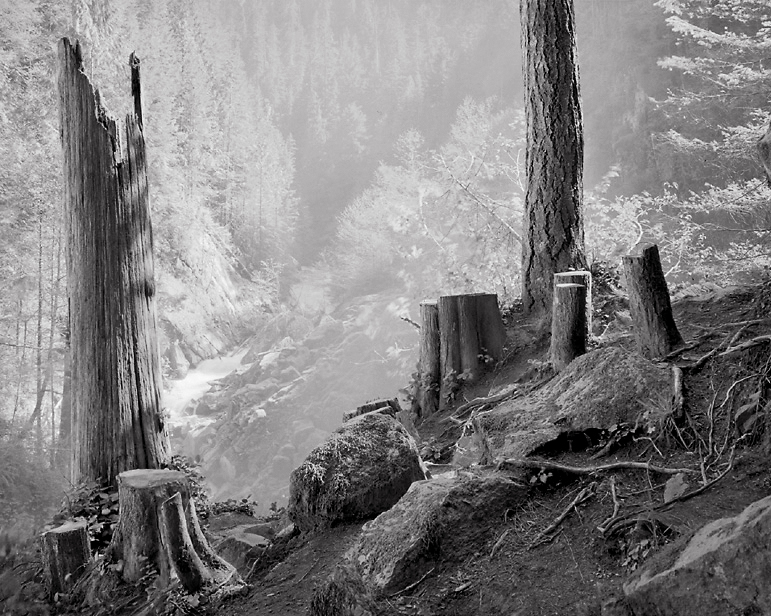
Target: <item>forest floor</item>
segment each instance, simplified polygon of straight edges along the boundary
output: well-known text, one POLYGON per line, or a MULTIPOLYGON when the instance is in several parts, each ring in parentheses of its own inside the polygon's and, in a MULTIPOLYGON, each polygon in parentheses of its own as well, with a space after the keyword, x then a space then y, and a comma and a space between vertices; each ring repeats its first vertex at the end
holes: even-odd
MULTIPOLYGON (((771 465, 756 445, 737 446, 735 455, 729 462, 727 446, 717 468, 732 467, 724 477, 697 496, 653 512, 652 508, 662 503, 666 477, 639 471, 621 471, 583 478, 555 474, 542 481, 536 473, 519 472, 519 478, 531 482, 530 500, 522 510, 490 523, 449 554, 443 554, 430 574, 408 590, 382 600, 383 613, 419 616, 439 615, 492 616, 600 615, 602 602, 621 591, 621 585, 629 574, 668 543, 680 543, 710 520, 737 514, 750 503, 771 494, 771 465), (596 528, 611 516, 614 508, 613 488, 623 514, 641 508, 649 511, 619 531, 605 536, 596 528), (573 509, 547 541, 533 543, 591 481, 598 482, 593 497, 573 509)), ((554 451, 552 462, 588 466, 623 460, 651 462, 662 466, 700 468, 699 437, 721 443, 732 442, 734 412, 751 398, 758 380, 746 376, 768 372, 768 344, 761 344, 745 351, 711 359, 700 370, 685 372, 684 390, 688 424, 679 436, 669 431, 632 441, 602 460, 591 459, 601 445, 578 451, 554 451)), ((356 539, 360 524, 335 528, 315 537, 298 537, 269 549, 250 577, 251 590, 216 609, 221 615, 271 614, 291 616, 306 614, 315 589, 330 575, 356 539)), ((735 345, 771 331, 771 319, 766 319, 771 301, 771 285, 766 284, 732 289, 700 288, 698 294, 684 295, 673 304, 676 322, 689 348, 672 360, 686 367, 723 342, 735 345)), ((508 315, 508 358, 503 367, 465 395, 469 399, 505 385, 539 378, 547 350, 544 342, 533 338, 534 325, 515 313, 508 315)), ((620 300, 610 295, 600 301, 599 346, 617 345, 633 352, 634 340, 620 300)), ((423 441, 438 450, 442 462, 447 462, 461 429, 445 419, 454 409, 449 409, 418 426, 423 441)))

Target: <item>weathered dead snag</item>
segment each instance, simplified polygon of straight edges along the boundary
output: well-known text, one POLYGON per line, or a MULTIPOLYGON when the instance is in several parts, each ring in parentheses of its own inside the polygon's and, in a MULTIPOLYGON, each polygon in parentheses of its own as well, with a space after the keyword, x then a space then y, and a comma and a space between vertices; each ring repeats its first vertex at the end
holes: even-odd
POLYGON ((638 350, 643 356, 649 359, 665 356, 684 343, 675 323, 666 282, 661 265, 658 248, 656 244, 638 244, 631 253, 623 257, 623 262, 631 313, 638 350))
POLYGON ((200 528, 194 506, 190 498, 188 480, 182 472, 168 470, 133 470, 118 475, 120 516, 109 551, 114 561, 122 561, 122 577, 127 582, 137 582, 147 573, 155 572, 160 576, 162 585, 167 587, 175 576, 188 593, 224 591, 230 592, 242 588, 244 584, 234 567, 216 555, 209 545, 200 528))
POLYGON ((78 522, 68 522, 43 534, 41 538, 41 547, 43 568, 47 592, 51 598, 58 593, 66 593, 71 589, 91 559, 87 527, 85 520, 78 522))
POLYGON ((552 330, 550 352, 550 361, 556 373, 561 371, 575 358, 586 353, 587 332, 586 321, 586 307, 587 287, 581 284, 570 283, 556 284, 553 297, 552 320, 552 330))

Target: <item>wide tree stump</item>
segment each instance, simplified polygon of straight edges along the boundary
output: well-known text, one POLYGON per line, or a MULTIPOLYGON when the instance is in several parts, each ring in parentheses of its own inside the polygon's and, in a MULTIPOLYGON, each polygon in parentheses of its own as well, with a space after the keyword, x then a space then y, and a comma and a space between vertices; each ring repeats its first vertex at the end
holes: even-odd
POLYGON ((440 374, 440 343, 438 306, 436 301, 423 301, 420 305, 421 324, 418 369, 418 384, 416 394, 416 413, 420 418, 425 419, 437 411, 439 407, 440 374))
POLYGON ((586 318, 587 338, 591 337, 592 333, 592 276, 590 270, 579 270, 575 271, 567 271, 554 274, 554 280, 555 288, 557 284, 572 283, 584 285, 586 288, 586 318))
POLYGON ((587 331, 586 326, 586 298, 587 288, 583 285, 572 283, 555 284, 553 299, 552 318, 552 329, 550 353, 550 361, 555 371, 559 372, 565 368, 572 360, 586 352, 587 331))
POLYGON ((187 592, 194 593, 202 590, 219 588, 227 583, 230 589, 243 586, 243 582, 233 567, 214 553, 202 532, 190 497, 187 477, 182 472, 167 470, 143 470, 125 471, 118 476, 120 515, 110 548, 113 559, 123 561, 122 577, 127 582, 136 582, 146 574, 155 572, 160 576, 162 585, 168 585, 175 574, 187 592))
POLYGON ((439 408, 443 409, 453 399, 462 384, 476 381, 484 372, 486 367, 502 358, 505 339, 505 330, 495 294, 470 294, 439 297, 438 305, 440 389, 439 408))
POLYGON ((41 545, 42 559, 46 590, 51 598, 58 593, 66 593, 71 589, 91 559, 87 526, 86 520, 77 522, 68 522, 43 534, 41 538, 41 545))
POLYGON ((639 353, 649 359, 665 356, 677 347, 683 345, 683 340, 677 328, 673 315, 667 286, 660 260, 657 244, 638 244, 631 253, 623 257, 623 262, 632 319, 639 353))

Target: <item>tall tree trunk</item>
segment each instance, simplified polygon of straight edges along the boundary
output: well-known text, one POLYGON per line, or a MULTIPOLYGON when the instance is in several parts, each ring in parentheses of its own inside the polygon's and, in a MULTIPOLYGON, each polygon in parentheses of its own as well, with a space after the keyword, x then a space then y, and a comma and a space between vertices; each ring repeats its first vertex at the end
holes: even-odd
POLYGON ((558 272, 585 268, 583 219, 582 212, 583 136, 575 42, 575 26, 573 0, 520 0, 527 137, 527 152, 526 156, 527 186, 525 201, 522 276, 522 295, 524 312, 528 314, 548 315, 552 307, 553 275, 558 272))
POLYGON ((72 481, 101 480, 115 485, 116 475, 128 469, 157 468, 168 459, 169 447, 160 405, 161 385, 160 356, 157 342, 153 252, 139 86, 138 60, 130 58, 135 113, 128 115, 123 128, 107 115, 83 70, 79 45, 74 48, 66 38, 59 43, 60 72, 59 79, 61 130, 64 152, 65 202, 66 207, 68 286, 70 309, 72 385, 72 481))

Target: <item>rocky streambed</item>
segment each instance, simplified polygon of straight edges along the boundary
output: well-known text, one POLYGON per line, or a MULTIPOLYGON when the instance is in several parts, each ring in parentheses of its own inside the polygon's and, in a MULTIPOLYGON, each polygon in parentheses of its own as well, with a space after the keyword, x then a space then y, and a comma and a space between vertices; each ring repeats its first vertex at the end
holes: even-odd
POLYGON ((266 513, 272 505, 283 506, 288 498, 289 475, 305 458, 312 449, 324 441, 341 423, 342 414, 368 399, 387 396, 405 386, 416 361, 417 331, 400 319, 386 297, 370 296, 313 319, 302 315, 284 315, 271 321, 230 356, 202 362, 181 380, 173 382, 164 399, 170 418, 173 451, 199 461, 214 500, 245 499, 258 501, 260 513, 266 513))

